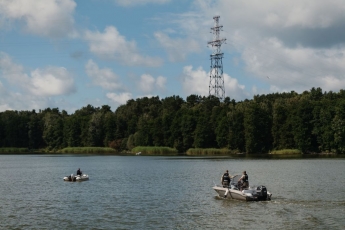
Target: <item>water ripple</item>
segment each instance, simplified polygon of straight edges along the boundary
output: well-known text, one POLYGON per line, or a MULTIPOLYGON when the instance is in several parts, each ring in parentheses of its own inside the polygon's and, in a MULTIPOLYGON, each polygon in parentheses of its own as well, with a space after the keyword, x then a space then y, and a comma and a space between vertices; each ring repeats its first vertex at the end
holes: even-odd
POLYGON ((0 209, 0 229, 219 229, 297 229, 345 229, 345 187, 333 183, 336 181, 343 181, 345 160, 261 160, 227 159, 218 160, 202 158, 189 159, 156 157, 119 157, 115 156, 91 157, 62 157, 0 156, 0 192, 1 196, 0 209), (212 189, 215 180, 219 180, 221 173, 228 168, 232 174, 247 169, 252 184, 264 183, 273 194, 273 201, 257 202, 246 202, 219 198, 212 189), (90 175, 90 180, 78 183, 63 182, 62 177, 79 167, 90 175), (314 175, 319 175, 321 171, 323 176, 315 180, 314 175), (297 177, 304 180, 296 181, 297 177))

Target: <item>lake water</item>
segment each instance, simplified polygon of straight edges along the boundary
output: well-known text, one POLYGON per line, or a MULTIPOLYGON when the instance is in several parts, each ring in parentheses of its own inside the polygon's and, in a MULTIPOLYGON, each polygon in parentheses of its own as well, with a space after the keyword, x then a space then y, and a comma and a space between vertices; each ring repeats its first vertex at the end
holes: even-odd
POLYGON ((236 229, 345 229, 345 159, 250 159, 179 157, 111 156, 37 155, 31 156, 18 156, 0 155, 0 229, 236 229), (232 175, 247 170, 251 185, 265 185, 273 195, 271 201, 257 202, 245 202, 218 198, 212 188, 215 183, 219 184, 221 175, 227 168, 232 175), (90 181, 76 182, 63 182, 63 177, 75 172, 79 168, 90 177, 90 181))

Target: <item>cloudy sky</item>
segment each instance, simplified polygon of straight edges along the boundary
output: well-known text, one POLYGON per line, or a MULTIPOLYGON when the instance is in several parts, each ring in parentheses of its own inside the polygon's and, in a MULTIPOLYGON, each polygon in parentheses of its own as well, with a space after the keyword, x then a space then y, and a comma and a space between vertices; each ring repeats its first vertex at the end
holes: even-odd
POLYGON ((174 95, 178 95, 184 98, 192 94, 207 96, 208 92, 211 47, 207 47, 207 42, 213 39, 210 29, 213 25, 213 16, 219 15, 223 30, 220 36, 228 40, 222 47, 226 96, 238 101, 251 98, 256 94, 264 94, 294 90, 300 93, 313 87, 320 87, 325 91, 338 91, 345 88, 345 0, 286 0, 282 1, 242 0, 34 0, 0 0, 0 111, 11 110, 26 110, 52 108, 64 109, 70 113, 88 104, 95 106, 110 105, 113 111, 128 100, 148 96, 158 96, 162 98, 174 95))

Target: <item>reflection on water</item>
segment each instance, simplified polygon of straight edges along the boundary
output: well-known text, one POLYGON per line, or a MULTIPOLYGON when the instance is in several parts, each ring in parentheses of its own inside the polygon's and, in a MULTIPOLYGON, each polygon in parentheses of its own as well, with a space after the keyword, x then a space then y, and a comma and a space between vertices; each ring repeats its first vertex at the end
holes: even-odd
POLYGON ((151 157, 89 156, 11 156, 1 155, 0 160, 0 192, 1 196, 0 209, 0 229, 35 229, 39 228, 56 229, 212 229, 218 228, 267 229, 345 229, 345 186, 341 183, 345 175, 345 159, 319 159, 315 158, 301 159, 269 159, 241 157, 151 157), (219 183, 221 175, 227 168, 232 175, 247 170, 251 185, 265 185, 273 194, 272 201, 258 202, 246 202, 218 198, 212 188, 215 183, 219 183), (64 182, 62 178, 76 171, 80 167, 82 171, 90 176, 90 180, 82 182, 64 182))

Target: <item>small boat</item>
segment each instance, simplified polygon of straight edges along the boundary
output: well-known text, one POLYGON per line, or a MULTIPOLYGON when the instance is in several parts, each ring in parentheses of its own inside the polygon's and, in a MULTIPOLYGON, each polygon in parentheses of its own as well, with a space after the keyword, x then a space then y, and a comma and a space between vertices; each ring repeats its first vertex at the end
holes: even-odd
POLYGON ((229 199, 233 199, 247 201, 262 201, 271 200, 271 198, 272 194, 268 191, 266 187, 262 185, 260 186, 255 186, 244 189, 241 192, 239 188, 240 187, 238 181, 240 179, 241 175, 237 175, 231 178, 230 185, 226 186, 221 186, 215 185, 213 188, 218 194, 219 197, 229 199))
POLYGON ((65 182, 66 181, 74 182, 77 181, 82 181, 89 180, 89 176, 86 174, 78 175, 74 176, 72 173, 70 176, 66 176, 63 178, 65 182))

